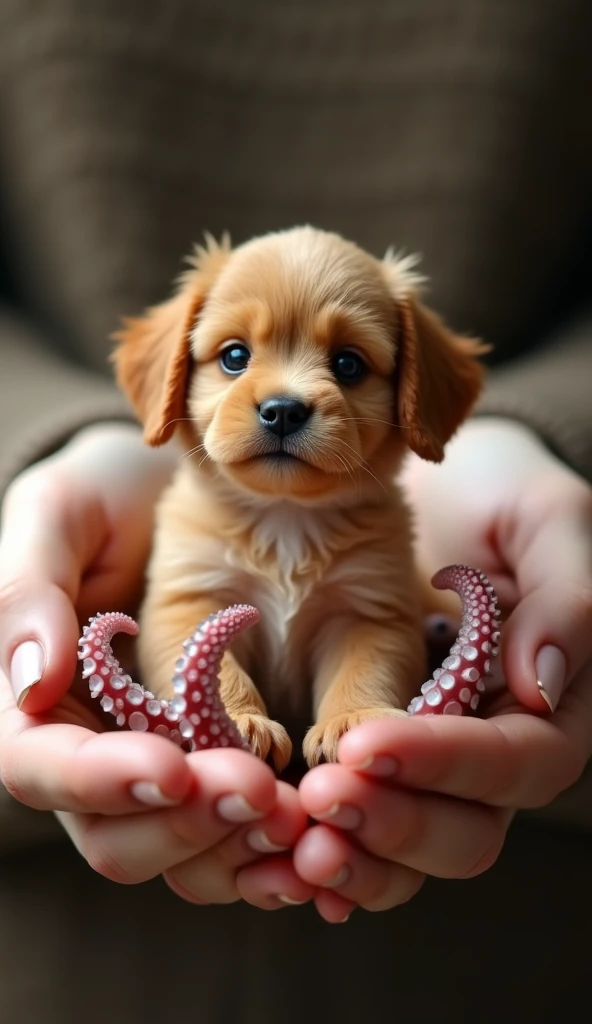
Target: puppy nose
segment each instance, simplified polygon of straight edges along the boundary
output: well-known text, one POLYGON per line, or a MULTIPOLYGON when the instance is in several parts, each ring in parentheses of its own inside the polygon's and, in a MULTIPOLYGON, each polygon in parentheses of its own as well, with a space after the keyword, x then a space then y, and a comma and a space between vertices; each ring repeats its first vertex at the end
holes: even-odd
POLYGON ((259 407, 259 418, 264 427, 281 438, 294 433, 300 429, 310 417, 312 409, 299 400, 286 396, 274 396, 265 400, 259 407))

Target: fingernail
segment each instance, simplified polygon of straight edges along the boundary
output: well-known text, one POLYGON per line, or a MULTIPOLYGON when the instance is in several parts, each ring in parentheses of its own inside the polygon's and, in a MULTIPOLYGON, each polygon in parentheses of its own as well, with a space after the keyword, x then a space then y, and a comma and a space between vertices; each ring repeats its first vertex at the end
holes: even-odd
POLYGON ((256 820, 265 817, 265 812, 259 811, 252 807, 242 794, 229 794, 220 798, 216 805, 217 811, 220 817, 224 820, 231 823, 244 823, 256 820))
POLYGON ((163 794, 159 787, 156 783, 148 781, 139 781, 130 785, 130 790, 133 796, 140 802, 148 806, 155 807, 168 807, 176 805, 181 801, 170 798, 163 794))
POLYGON ((334 888, 340 887, 342 885, 347 881, 350 875, 350 868, 345 864, 337 873, 337 874, 327 881, 320 883, 323 887, 334 888))
POLYGON ((287 846, 278 845, 272 842, 263 830, 251 830, 246 837, 246 841, 250 848, 256 852, 265 853, 275 853, 287 850, 287 846))
POLYGON ((546 645, 539 650, 535 662, 535 668, 537 679, 537 685, 542 696, 552 712, 557 708, 565 685, 567 670, 566 657, 556 646, 546 645))
POLYGON ((289 905, 296 906, 303 905, 310 901, 306 900, 296 900, 286 895, 278 894, 277 899, 283 903, 289 905))
POLYGON ((40 681, 43 673, 45 658, 43 649, 37 641, 31 640, 21 643, 16 649, 12 657, 10 670, 11 682, 18 708, 20 709, 33 686, 40 681))
POLYGON ((376 756, 370 756, 359 764, 350 766, 352 770, 359 771, 378 777, 387 777, 395 775, 399 770, 399 762, 392 757, 381 755, 376 756))
POLYGON ((351 912, 349 912, 341 919, 333 923, 337 924, 340 924, 347 923, 351 915, 351 912))
POLYGON ((316 813, 314 816, 318 821, 327 822, 341 828, 348 829, 357 829, 362 823, 363 817, 362 813, 358 808, 348 805, 341 805, 335 802, 327 811, 320 813, 316 813))

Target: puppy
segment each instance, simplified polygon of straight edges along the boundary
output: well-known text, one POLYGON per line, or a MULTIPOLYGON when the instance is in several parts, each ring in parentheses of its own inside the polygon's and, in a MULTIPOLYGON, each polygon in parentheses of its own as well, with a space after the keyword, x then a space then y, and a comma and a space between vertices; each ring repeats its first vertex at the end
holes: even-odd
POLYGON ((117 378, 141 420, 148 445, 162 445, 175 434, 184 451, 173 480, 159 504, 145 599, 140 615, 139 661, 143 684, 161 697, 171 697, 171 676, 183 642, 205 616, 233 603, 253 603, 261 612, 260 624, 240 637, 221 663, 221 697, 254 752, 281 771, 291 759, 292 740, 300 742, 308 765, 335 759, 340 736, 363 720, 402 714, 426 676, 421 590, 414 562, 412 524, 395 478, 409 449, 428 461, 441 462, 446 443, 472 408, 482 386, 484 345, 455 335, 418 300, 414 259, 375 258, 335 234, 303 227, 259 237, 233 250, 227 240, 198 248, 173 297, 123 325, 114 354, 117 378))

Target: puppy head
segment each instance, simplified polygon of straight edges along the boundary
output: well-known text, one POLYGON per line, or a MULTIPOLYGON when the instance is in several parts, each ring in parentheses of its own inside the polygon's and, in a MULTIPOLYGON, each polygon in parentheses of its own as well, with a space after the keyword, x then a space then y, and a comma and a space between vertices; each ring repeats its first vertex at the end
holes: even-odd
POLYGON ((456 337, 417 299, 413 262, 388 256, 381 262, 338 236, 307 227, 258 238, 232 251, 227 244, 201 249, 172 299, 125 326, 115 356, 119 380, 143 422, 147 443, 160 445, 170 437, 178 420, 189 419, 178 428, 191 446, 203 446, 197 458, 250 493, 294 498, 305 501, 358 492, 391 474, 408 446, 425 459, 441 461, 446 443, 469 412, 481 389, 483 369, 476 357, 486 349, 473 340, 456 337))

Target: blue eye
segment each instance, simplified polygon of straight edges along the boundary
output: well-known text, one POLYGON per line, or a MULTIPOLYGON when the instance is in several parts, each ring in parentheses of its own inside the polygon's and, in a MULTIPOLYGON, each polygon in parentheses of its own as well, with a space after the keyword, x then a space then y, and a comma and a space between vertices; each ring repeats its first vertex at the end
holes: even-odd
POLYGON ((332 371, 336 379, 341 383, 345 385, 350 385, 359 383, 366 376, 368 368, 362 357, 355 352, 350 350, 342 350, 333 357, 332 364, 332 371))
POLYGON ((237 375, 241 373, 246 369, 251 357, 249 349, 243 343, 233 342, 226 347, 222 352, 220 356, 220 365, 225 372, 230 375, 237 375))

